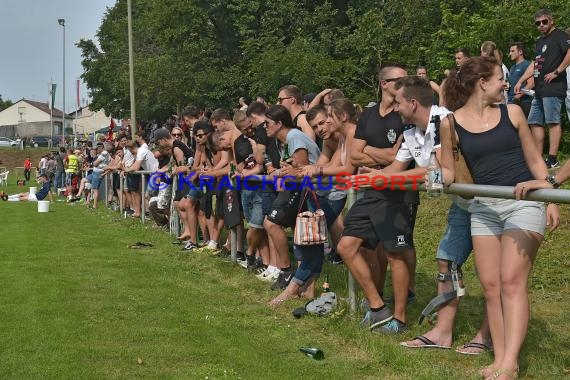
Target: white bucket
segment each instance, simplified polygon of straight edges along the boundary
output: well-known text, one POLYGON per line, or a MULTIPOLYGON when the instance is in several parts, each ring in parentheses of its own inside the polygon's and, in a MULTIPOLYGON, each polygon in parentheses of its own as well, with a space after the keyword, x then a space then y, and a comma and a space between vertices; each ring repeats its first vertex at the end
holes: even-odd
POLYGON ((44 213, 49 212, 49 206, 50 202, 48 201, 38 201, 38 212, 40 213, 44 213))
POLYGON ((38 187, 30 187, 29 190, 29 194, 36 194, 37 188, 38 187))

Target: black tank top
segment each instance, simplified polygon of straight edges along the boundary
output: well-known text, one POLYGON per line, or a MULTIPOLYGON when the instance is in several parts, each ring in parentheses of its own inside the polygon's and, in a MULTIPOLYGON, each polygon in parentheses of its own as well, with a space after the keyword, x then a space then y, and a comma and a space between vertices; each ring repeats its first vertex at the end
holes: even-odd
POLYGON ((526 164, 519 136, 508 115, 507 105, 500 104, 500 110, 501 116, 498 124, 493 128, 487 131, 479 133, 473 133, 466 130, 456 122, 456 129, 466 162, 470 169, 475 184, 506 186, 513 186, 520 182, 534 179, 526 164))

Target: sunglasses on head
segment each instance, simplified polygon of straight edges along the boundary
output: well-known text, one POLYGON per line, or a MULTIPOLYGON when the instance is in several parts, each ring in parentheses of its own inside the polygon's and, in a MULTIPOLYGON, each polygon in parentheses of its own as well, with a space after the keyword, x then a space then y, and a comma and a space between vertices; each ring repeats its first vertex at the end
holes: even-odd
POLYGON ((535 25, 537 26, 544 25, 548 25, 549 21, 548 19, 542 19, 544 20, 539 20, 535 21, 535 25))

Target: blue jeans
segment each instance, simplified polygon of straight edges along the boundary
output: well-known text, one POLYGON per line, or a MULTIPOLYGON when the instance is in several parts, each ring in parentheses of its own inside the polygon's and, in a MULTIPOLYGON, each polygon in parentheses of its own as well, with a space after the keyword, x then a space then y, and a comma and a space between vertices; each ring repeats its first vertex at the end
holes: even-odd
POLYGON ((241 194, 241 198, 244 216, 250 227, 258 229, 263 229, 264 214, 263 211, 263 190, 259 189, 255 190, 248 190, 242 189, 241 194))
POLYGON ((560 124, 561 120, 561 108, 564 101, 564 97, 535 97, 532 101, 528 119, 528 125, 537 125, 541 126, 553 124, 560 124))
POLYGON ((291 280, 292 281, 301 286, 305 284, 311 277, 318 278, 322 270, 324 258, 324 244, 319 244, 318 245, 304 246, 294 245, 293 250, 295 257, 300 263, 300 264, 291 280))
POLYGON ((54 184, 56 189, 61 188, 63 188, 65 185, 65 172, 63 171, 56 171, 55 176, 55 184, 54 184))

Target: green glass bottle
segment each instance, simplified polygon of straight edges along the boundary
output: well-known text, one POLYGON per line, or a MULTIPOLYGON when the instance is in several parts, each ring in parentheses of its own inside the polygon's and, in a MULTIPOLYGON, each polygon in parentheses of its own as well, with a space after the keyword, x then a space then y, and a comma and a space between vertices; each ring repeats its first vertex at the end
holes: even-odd
POLYGON ((321 295, 325 295, 323 294, 330 292, 330 287, 328 277, 328 273, 325 277, 325 280, 322 286, 322 290, 321 295))
POLYGON ((232 161, 230 164, 230 170, 229 175, 232 187, 235 191, 237 188, 237 181, 234 175, 236 172, 236 167, 234 163, 232 161))
POLYGON ((302 352, 307 356, 312 358, 316 360, 320 360, 324 359, 324 355, 323 351, 317 348, 313 347, 301 347, 300 350, 302 352))

